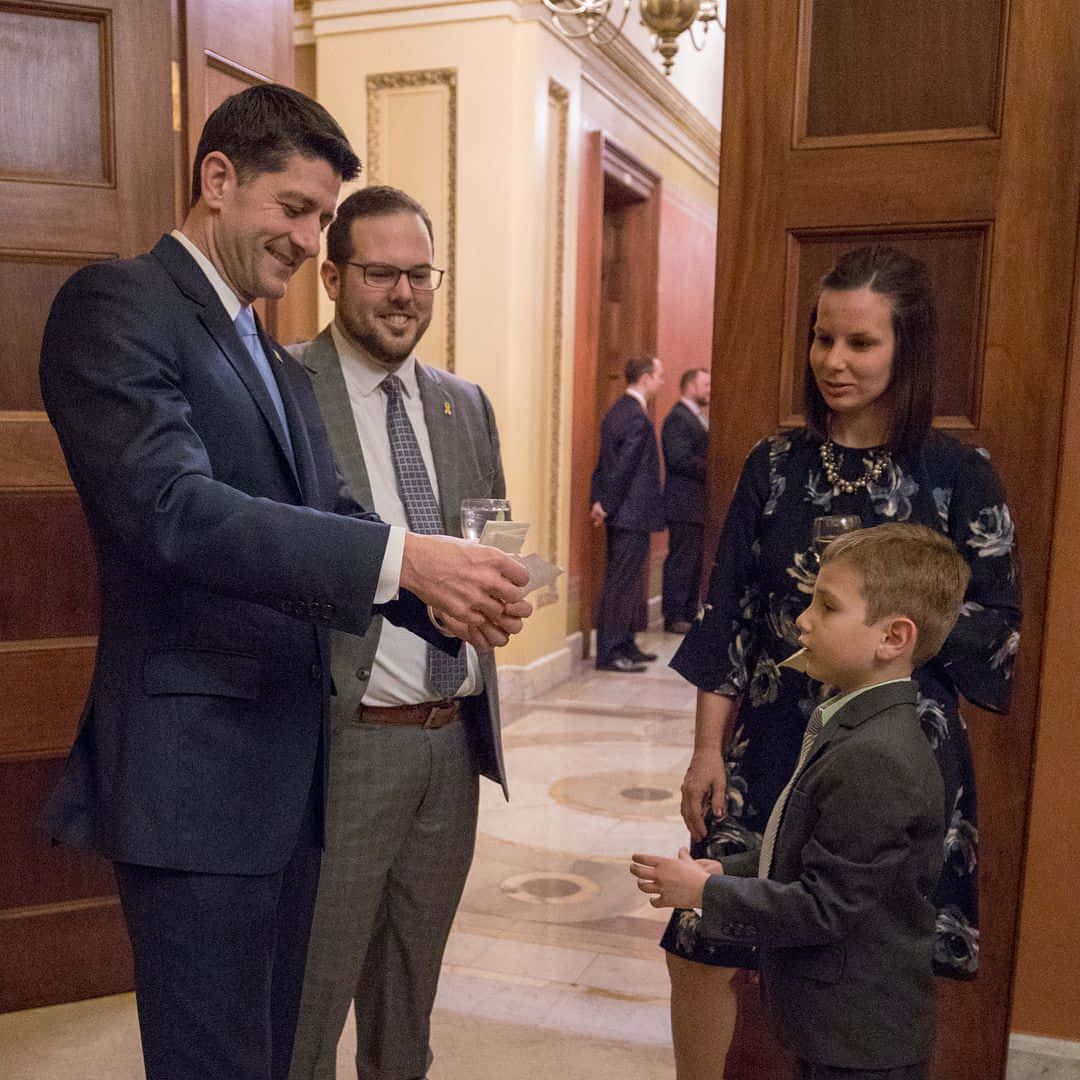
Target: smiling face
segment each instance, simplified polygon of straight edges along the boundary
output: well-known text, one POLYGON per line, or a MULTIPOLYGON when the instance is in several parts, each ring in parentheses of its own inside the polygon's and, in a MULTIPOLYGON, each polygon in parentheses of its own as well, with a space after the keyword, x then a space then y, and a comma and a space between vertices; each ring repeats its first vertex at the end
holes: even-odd
POLYGON ((202 200, 215 212, 212 225, 212 260, 244 305, 259 297, 277 299, 284 296, 289 279, 304 261, 318 253, 321 231, 332 221, 341 179, 326 160, 293 154, 281 172, 262 172, 241 183, 228 157, 215 151, 204 160, 202 200))
POLYGON ((849 290, 824 289, 819 297, 810 356, 810 366, 819 391, 838 426, 868 432, 872 442, 883 442, 888 431, 892 412, 892 397, 889 391, 892 380, 895 345, 892 304, 888 298, 865 286, 849 290))
POLYGON ((350 231, 352 253, 349 262, 340 267, 329 261, 322 265, 322 278, 329 297, 336 303, 336 320, 343 332, 381 364, 394 369, 408 358, 431 322, 435 292, 412 289, 406 274, 401 274, 395 286, 388 290, 365 285, 363 268, 352 263, 383 263, 403 270, 432 265, 433 255, 432 243, 423 219, 409 210, 371 217, 360 217, 353 221, 350 231))
POLYGON ((875 682, 881 678, 882 659, 881 651, 887 643, 889 617, 867 624, 867 605, 863 592, 862 574, 842 559, 825 563, 818 575, 811 604, 796 620, 800 643, 806 651, 806 669, 812 678, 847 692, 875 682))

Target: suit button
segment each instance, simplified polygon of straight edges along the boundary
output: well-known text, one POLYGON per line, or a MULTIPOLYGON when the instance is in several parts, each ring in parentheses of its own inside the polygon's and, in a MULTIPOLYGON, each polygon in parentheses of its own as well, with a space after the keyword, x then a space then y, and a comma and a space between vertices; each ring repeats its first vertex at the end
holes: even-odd
POLYGON ((321 681, 322 671, 320 665, 317 663, 312 663, 310 670, 310 674, 313 681, 317 682, 321 681))
POLYGON ((284 600, 279 605, 282 612, 291 615, 295 613, 295 608, 296 606, 292 600, 284 600))
POLYGON ((361 668, 355 672, 357 680, 365 681, 369 680, 371 673, 369 669, 361 668))

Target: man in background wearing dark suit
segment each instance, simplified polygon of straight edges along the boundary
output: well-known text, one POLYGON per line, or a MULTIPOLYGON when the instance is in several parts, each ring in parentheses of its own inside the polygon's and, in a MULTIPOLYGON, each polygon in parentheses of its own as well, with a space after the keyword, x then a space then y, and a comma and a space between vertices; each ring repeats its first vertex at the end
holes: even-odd
POLYGON ((666 632, 686 634, 698 612, 702 573, 706 488, 705 483, 708 443, 708 411, 711 376, 706 369, 694 368, 684 372, 680 379, 680 399, 666 417, 662 429, 662 444, 665 464, 664 513, 669 535, 668 553, 663 568, 662 610, 666 632))
MULTIPOLYGON (((291 1071, 292 1080, 334 1080, 337 1045, 351 1004, 355 1002, 358 1076, 402 1080, 427 1075, 432 1056, 429 1047, 430 1022, 445 945, 473 856, 481 774, 506 788, 500 736, 498 691, 493 653, 469 649, 456 670, 439 673, 425 642, 376 617, 363 637, 332 633, 332 670, 337 693, 331 704, 332 739, 326 841, 291 1071)), ((358 189, 343 201, 327 236, 327 258, 321 269, 324 286, 335 307, 335 319, 317 338, 290 351, 309 370, 334 453, 349 489, 390 524, 431 527, 458 534, 462 498, 505 498, 505 484, 493 407, 479 385, 419 362, 415 349, 430 322, 443 271, 434 267, 432 223, 425 209, 406 193, 387 186, 358 189)))
POLYGON ((662 529, 662 495, 657 444, 647 407, 662 382, 662 362, 656 357, 633 357, 625 365, 626 391, 607 413, 602 423, 600 456, 592 478, 590 515, 594 528, 605 524, 607 560, 597 619, 596 669, 626 672, 644 672, 644 662, 655 660, 657 655, 639 650, 633 635, 647 626, 643 573, 648 554, 650 533, 662 529))
POLYGON ((181 227, 139 258, 96 263, 77 272, 58 293, 45 329, 41 361, 42 396, 59 438, 95 544, 101 584, 100 636, 90 692, 62 779, 42 820, 55 839, 112 858, 134 955, 136 994, 147 1080, 277 1080, 287 1075, 319 865, 329 730, 329 628, 365 634, 375 609, 457 655, 459 645, 436 631, 431 614, 476 645, 502 644, 528 612, 525 568, 498 552, 445 537, 417 536, 379 521, 354 502, 337 472, 307 373, 263 332, 250 307, 256 298, 281 298, 294 271, 318 251, 321 231, 332 219, 341 181, 355 176, 360 166, 341 129, 321 106, 285 86, 260 85, 228 98, 207 120, 194 158, 192 208, 181 227))

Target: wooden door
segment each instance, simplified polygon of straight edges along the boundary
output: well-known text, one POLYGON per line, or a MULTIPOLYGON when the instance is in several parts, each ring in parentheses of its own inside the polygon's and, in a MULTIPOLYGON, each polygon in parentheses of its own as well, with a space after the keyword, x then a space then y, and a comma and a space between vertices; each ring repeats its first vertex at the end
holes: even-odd
POLYGON ((84 0, 77 6, 0 1, 0 342, 0 573, 0 807, 0 1011, 125 990, 131 986, 131 959, 109 863, 51 845, 34 823, 70 746, 89 682, 96 640, 98 597, 93 555, 80 508, 39 394, 37 371, 41 334, 55 291, 72 272, 93 260, 136 254, 173 225, 168 0, 84 0))
POLYGON ((600 425, 607 410, 625 389, 624 366, 628 357, 656 352, 658 292, 660 177, 598 131, 585 136, 579 228, 579 252, 572 471, 571 539, 568 572, 570 605, 577 608, 578 629, 584 634, 584 655, 589 656, 589 637, 602 580, 604 560, 603 533, 588 520, 590 479, 598 457, 600 425))
POLYGON ((878 238, 901 244, 928 261, 940 306, 943 348, 937 424, 990 450, 1007 488, 1017 526, 1023 565, 1024 631, 1012 712, 1004 718, 965 708, 978 776, 982 900, 980 974, 971 984, 940 981, 943 999, 935 1077, 939 1080, 990 1080, 1004 1071, 1058 452, 1080 176, 1080 107, 1071 42, 1076 32, 1075 0, 919 0, 900 5, 890 0, 729 0, 720 184, 717 277, 710 481, 714 536, 745 454, 755 438, 798 419, 810 287, 835 253, 878 238))

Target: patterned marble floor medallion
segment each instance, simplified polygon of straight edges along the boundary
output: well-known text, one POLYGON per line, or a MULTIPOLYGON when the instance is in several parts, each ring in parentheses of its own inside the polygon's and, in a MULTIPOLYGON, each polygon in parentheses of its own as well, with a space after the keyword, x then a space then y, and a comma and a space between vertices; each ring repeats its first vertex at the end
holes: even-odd
POLYGON ((565 872, 533 871, 508 877, 500 883, 500 888, 508 898, 531 904, 555 905, 579 904, 590 900, 600 892, 598 884, 584 875, 565 872))
POLYGON ((681 773, 628 770, 609 771, 561 778, 553 783, 549 790, 552 800, 559 805, 591 813, 622 819, 670 819, 679 813, 681 773))

